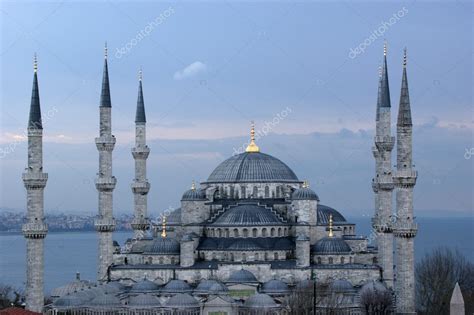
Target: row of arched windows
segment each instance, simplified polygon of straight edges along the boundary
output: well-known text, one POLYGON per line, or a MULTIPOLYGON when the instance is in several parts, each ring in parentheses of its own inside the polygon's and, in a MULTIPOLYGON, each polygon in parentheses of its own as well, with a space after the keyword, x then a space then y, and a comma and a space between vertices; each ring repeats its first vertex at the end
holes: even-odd
POLYGON ((251 186, 250 189, 246 189, 249 187, 242 185, 232 185, 228 186, 218 186, 218 196, 221 198, 232 198, 236 199, 255 198, 284 198, 284 186, 277 186, 274 190, 268 185, 263 187, 263 189, 259 189, 259 186, 255 185, 251 186))
POLYGON ((322 257, 317 257, 316 260, 317 264, 321 264, 325 263, 330 264, 343 264, 350 263, 350 265, 353 261, 353 259, 351 256, 347 261, 346 257, 342 256, 340 257, 328 257, 327 260, 325 258, 323 261, 322 257))
POLYGON ((252 254, 247 253, 243 252, 239 253, 229 252, 199 252, 199 258, 202 260, 211 260, 234 261, 240 261, 244 262, 253 261, 265 261, 280 260, 291 259, 291 251, 281 252, 274 252, 266 251, 264 252, 256 252, 252 254))
POLYGON ((245 237, 243 238, 250 237, 281 237, 288 236, 288 228, 284 227, 277 227, 279 228, 274 227, 270 228, 264 227, 259 227, 257 228, 255 227, 251 229, 245 228, 235 228, 231 229, 227 228, 207 228, 207 236, 212 237, 245 237))

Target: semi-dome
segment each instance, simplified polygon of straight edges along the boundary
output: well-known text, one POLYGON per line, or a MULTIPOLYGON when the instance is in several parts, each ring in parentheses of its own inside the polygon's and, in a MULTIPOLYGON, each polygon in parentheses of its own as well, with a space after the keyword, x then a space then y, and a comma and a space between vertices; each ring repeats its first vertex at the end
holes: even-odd
POLYGON ((192 296, 186 293, 180 293, 171 297, 165 304, 166 307, 173 308, 192 308, 199 307, 199 302, 192 296))
POLYGON ((273 308, 278 307, 278 305, 269 295, 260 293, 257 293, 246 300, 244 304, 244 307, 251 308, 273 308))
POLYGON ((332 215, 333 224, 347 223, 347 222, 344 216, 339 212, 333 208, 324 205, 318 204, 317 207, 317 212, 318 224, 323 225, 328 225, 330 216, 332 215))
POLYGON ((165 254, 178 255, 180 252, 180 245, 178 241, 173 238, 165 237, 158 237, 150 244, 145 247, 144 250, 145 253, 158 254, 165 254))
POLYGON ((92 286, 94 284, 88 280, 84 280, 80 279, 80 276, 77 272, 76 277, 76 279, 64 285, 59 287, 52 290, 51 295, 53 297, 60 297, 78 291, 86 289, 92 286))
POLYGON ((182 280, 174 279, 175 280, 171 280, 162 288, 161 292, 168 293, 178 293, 191 292, 192 290, 191 286, 186 282, 182 280))
POLYGON ((319 197, 318 196, 311 188, 307 187, 303 187, 294 191, 291 196, 293 200, 314 200, 319 201, 319 197))
POLYGON ((53 305, 56 307, 71 307, 80 306, 84 304, 84 303, 88 301, 75 294, 69 294, 61 297, 54 301, 53 305))
POLYGON ((275 278, 264 283, 262 287, 262 293, 272 294, 287 293, 289 290, 288 285, 284 282, 275 278))
POLYGON ((317 254, 347 254, 351 252, 351 248, 342 238, 334 237, 326 237, 321 239, 315 243, 312 247, 313 252, 317 254))
POLYGON ((194 182, 192 188, 186 191, 185 192, 182 197, 181 200, 184 201, 188 201, 205 200, 206 198, 205 191, 201 189, 195 187, 194 182))
POLYGON ((136 292, 152 291, 155 290, 159 289, 159 285, 154 282, 147 279, 143 279, 143 280, 133 285, 131 291, 136 292))
POLYGON ((353 291, 353 285, 347 280, 343 279, 339 279, 334 281, 333 281, 330 286, 331 290, 336 293, 342 293, 349 292, 353 291))
POLYGON ((237 271, 236 271, 230 275, 227 281, 227 282, 234 283, 256 283, 258 282, 254 274, 247 270, 242 269, 237 271))
POLYGON ((234 156, 233 156, 218 165, 208 178, 207 183, 224 183, 247 182, 300 182, 295 174, 288 166, 278 159, 267 154, 256 152, 245 152, 234 156))
POLYGON ((140 294, 135 296, 131 296, 129 299, 128 305, 135 308, 146 307, 160 307, 161 305, 157 297, 150 294, 140 294))
POLYGON ((255 204, 240 204, 236 206, 232 206, 221 215, 214 221, 213 225, 220 226, 255 226, 282 225, 283 223, 276 215, 276 214, 266 207, 255 204))

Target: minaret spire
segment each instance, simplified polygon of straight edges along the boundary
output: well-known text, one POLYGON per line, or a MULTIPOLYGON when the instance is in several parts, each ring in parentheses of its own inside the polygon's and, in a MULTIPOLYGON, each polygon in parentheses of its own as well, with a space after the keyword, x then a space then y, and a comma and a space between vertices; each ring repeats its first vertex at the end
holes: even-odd
POLYGON ((413 191, 417 178, 417 172, 413 169, 412 154, 412 125, 410 104, 408 88, 407 71, 406 67, 407 63, 406 48, 404 54, 402 79, 399 108, 397 123, 397 169, 393 177, 396 189, 396 208, 397 220, 393 227, 395 237, 396 251, 396 270, 397 278, 395 289, 397 298, 396 301, 396 309, 398 314, 416 314, 415 303, 414 259, 414 239, 417 233, 418 227, 414 220, 413 199, 413 191))
POLYGON ((113 191, 116 185, 116 179, 112 173, 112 152, 114 148, 116 140, 112 133, 112 125, 110 92, 107 59, 107 46, 105 43, 105 55, 103 76, 99 110, 100 114, 99 137, 95 138, 96 146, 99 152, 99 169, 95 183, 97 189, 99 193, 99 208, 98 215, 95 221, 95 227, 99 235, 98 266, 98 270, 97 277, 98 281, 106 281, 109 266, 113 264, 113 254, 114 250, 113 245, 112 234, 115 229, 115 221, 113 217, 113 191))
POLYGON ((149 222, 147 214, 147 196, 150 186, 146 176, 146 161, 149 155, 150 150, 146 144, 146 119, 144 102, 142 84, 143 77, 141 67, 138 74, 139 83, 135 122, 135 146, 132 150, 132 155, 135 161, 135 177, 131 185, 132 191, 134 195, 134 218, 131 225, 134 230, 135 238, 142 238, 145 231, 148 228, 149 222))
POLYGON ((382 70, 381 87, 381 99, 380 106, 390 108, 391 106, 390 97, 389 82, 388 77, 387 56, 387 44, 385 41, 384 47, 384 51, 383 66, 382 70))
POLYGON ((34 60, 34 72, 32 93, 28 126, 28 166, 22 176, 25 187, 27 191, 27 207, 26 222, 21 229, 26 240, 27 275, 26 278, 26 309, 39 313, 43 313, 44 301, 44 242, 48 229, 44 221, 44 189, 46 185, 48 177, 48 173, 43 173, 43 129, 41 119, 41 115, 37 71, 37 59, 35 53, 34 60))

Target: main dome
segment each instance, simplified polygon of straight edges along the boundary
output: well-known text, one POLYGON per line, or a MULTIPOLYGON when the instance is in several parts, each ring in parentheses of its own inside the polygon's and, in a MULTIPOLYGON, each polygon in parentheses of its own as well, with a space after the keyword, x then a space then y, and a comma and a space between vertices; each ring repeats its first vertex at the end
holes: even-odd
POLYGON ((208 183, 217 183, 252 182, 300 182, 294 172, 284 163, 278 159, 267 154, 256 152, 245 152, 234 156, 233 156, 226 160, 216 167, 207 180, 208 183))

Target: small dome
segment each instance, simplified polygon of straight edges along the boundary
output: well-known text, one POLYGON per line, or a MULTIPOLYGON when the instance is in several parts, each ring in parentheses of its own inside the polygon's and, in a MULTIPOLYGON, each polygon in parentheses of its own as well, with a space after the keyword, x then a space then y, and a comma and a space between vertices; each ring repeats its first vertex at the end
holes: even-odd
POLYGON ((208 183, 220 183, 229 182, 231 183, 240 182, 300 182, 294 172, 283 162, 276 158, 266 154, 258 152, 244 152, 244 153, 232 156, 216 167, 207 180, 208 183))
POLYGON ((72 294, 74 292, 89 288, 89 287, 93 285, 93 282, 86 280, 81 280, 79 274, 77 274, 75 280, 71 282, 59 287, 52 290, 51 295, 53 297, 60 297, 68 294, 72 294))
POLYGON ((280 280, 275 279, 271 279, 273 280, 268 281, 263 284, 261 292, 269 294, 285 293, 289 291, 288 285, 284 282, 280 280))
POLYGON ((144 250, 145 253, 160 254, 164 254, 179 255, 180 253, 180 245, 178 241, 173 238, 165 237, 158 237, 150 244, 145 247, 144 250))
POLYGON ((222 283, 216 280, 201 280, 195 290, 196 293, 223 293, 228 291, 228 288, 222 283))
POLYGON ((166 307, 175 308, 195 308, 200 306, 198 301, 193 297, 190 295, 186 293, 180 293, 171 297, 165 304, 166 307))
POLYGON ((112 294, 119 293, 125 290, 125 286, 122 284, 116 281, 111 281, 99 286, 98 288, 100 288, 104 293, 108 294, 112 294))
POLYGON ((332 282, 330 286, 332 291, 338 293, 342 293, 349 292, 353 291, 353 285, 347 280, 343 279, 339 279, 332 282))
POLYGON ((154 291, 159 289, 159 285, 147 279, 145 279, 141 281, 134 284, 132 287, 131 291, 134 292, 154 291))
POLYGON ((109 308, 112 307, 118 307, 122 306, 121 302, 120 301, 115 295, 111 294, 104 294, 98 296, 92 300, 90 304, 96 306, 101 306, 109 308))
POLYGON ((251 308, 274 308, 279 306, 269 295, 265 294, 260 294, 258 293, 248 298, 244 303, 244 307, 251 308))
POLYGON ((283 225, 282 221, 276 216, 276 214, 266 207, 255 204, 240 204, 236 206, 232 206, 216 219, 212 225, 221 226, 251 226, 274 225, 283 225))
POLYGON ((171 280, 162 288, 161 292, 168 293, 178 293, 191 292, 192 290, 191 286, 186 282, 182 280, 171 280))
POLYGON ((360 290, 360 294, 364 294, 366 292, 386 292, 387 290, 386 286, 382 283, 383 282, 372 280, 374 281, 370 281, 363 285, 360 290))
POLYGON ((350 247, 342 238, 334 237, 326 237, 321 239, 315 243, 312 247, 313 252, 317 254, 348 254, 352 251, 350 247))
POLYGON ((53 305, 56 307, 71 307, 84 305, 84 303, 88 301, 75 294, 69 294, 61 297, 54 301, 53 305))
POLYGON ((131 296, 129 299, 128 305, 135 308, 146 307, 160 307, 161 305, 157 297, 154 296, 150 294, 140 294, 135 296, 131 296))
POLYGON ((329 220, 331 214, 332 216, 333 222, 334 224, 347 223, 347 222, 344 216, 336 210, 330 207, 324 205, 318 204, 317 207, 317 214, 318 224, 323 225, 329 225, 329 220))
POLYGON ((292 199, 295 200, 314 200, 319 201, 319 197, 318 196, 313 190, 308 187, 303 187, 296 190, 292 193, 292 199))
POLYGON ((227 282, 236 283, 256 283, 258 282, 254 274, 247 270, 241 269, 231 274, 228 279, 227 282))
POLYGON ((197 188, 187 190, 182 196, 181 200, 184 201, 193 201, 206 200, 206 198, 205 191, 201 189, 197 188))

